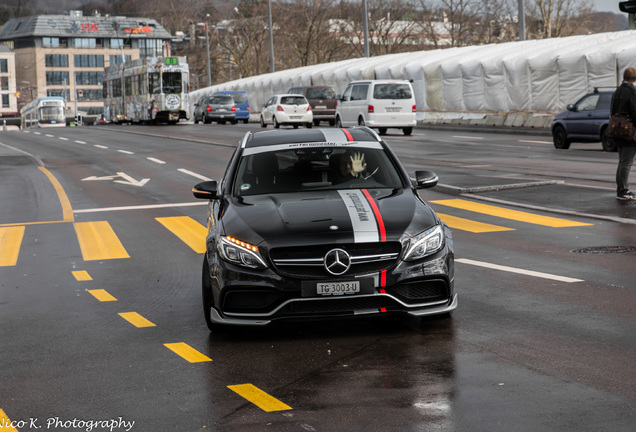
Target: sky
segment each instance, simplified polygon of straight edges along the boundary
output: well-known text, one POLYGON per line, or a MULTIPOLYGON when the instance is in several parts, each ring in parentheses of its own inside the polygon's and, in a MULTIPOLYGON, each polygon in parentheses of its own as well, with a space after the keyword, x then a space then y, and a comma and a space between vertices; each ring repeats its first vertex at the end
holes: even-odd
POLYGON ((618 5, 620 0, 592 0, 592 4, 598 12, 606 12, 623 13, 619 9, 618 5))

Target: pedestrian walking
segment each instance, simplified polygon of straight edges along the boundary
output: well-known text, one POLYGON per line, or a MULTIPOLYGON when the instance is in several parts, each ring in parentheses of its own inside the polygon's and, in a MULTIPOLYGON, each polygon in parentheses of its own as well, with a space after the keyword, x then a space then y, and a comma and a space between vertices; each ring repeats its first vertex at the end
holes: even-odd
MULTIPOLYGON (((613 94, 610 109, 610 116, 617 113, 627 113, 635 128, 636 126, 636 87, 633 85, 636 80, 636 68, 630 67, 623 72, 623 82, 613 94)), ((617 139, 616 141, 619 159, 616 173, 617 195, 617 200, 636 200, 636 194, 630 191, 628 185, 629 176, 636 152, 636 141, 617 139)))

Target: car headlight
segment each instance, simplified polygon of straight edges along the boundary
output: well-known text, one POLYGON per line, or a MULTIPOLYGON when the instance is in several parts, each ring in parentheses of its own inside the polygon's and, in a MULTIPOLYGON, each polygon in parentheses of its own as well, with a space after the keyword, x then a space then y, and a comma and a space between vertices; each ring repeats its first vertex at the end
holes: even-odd
POLYGON ((407 261, 413 261, 430 255, 440 250, 444 245, 444 232, 441 225, 437 225, 424 231, 411 238, 404 260, 407 261))
POLYGON ((220 238, 220 242, 218 248, 221 258, 228 262, 247 267, 257 269, 264 269, 268 267, 258 251, 258 247, 229 236, 225 236, 220 238))

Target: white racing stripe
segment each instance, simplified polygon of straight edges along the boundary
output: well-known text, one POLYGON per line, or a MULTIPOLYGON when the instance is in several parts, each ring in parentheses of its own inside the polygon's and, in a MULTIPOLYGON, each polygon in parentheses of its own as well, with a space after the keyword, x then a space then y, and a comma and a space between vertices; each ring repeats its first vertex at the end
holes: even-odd
POLYGON ((503 271, 530 276, 553 280, 570 283, 579 282, 583 282, 583 280, 555 275, 539 272, 500 265, 468 259, 455 259, 456 262, 472 265, 503 271))
POLYGON ((379 242, 380 238, 377 224, 374 212, 361 190, 338 190, 349 214, 354 233, 354 243, 375 242, 379 242))

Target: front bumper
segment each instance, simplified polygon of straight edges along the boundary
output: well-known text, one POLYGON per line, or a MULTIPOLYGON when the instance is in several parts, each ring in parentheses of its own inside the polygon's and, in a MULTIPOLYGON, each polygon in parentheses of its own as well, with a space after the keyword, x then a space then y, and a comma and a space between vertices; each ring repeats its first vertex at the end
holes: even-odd
MULTIPOLYGON (((252 314, 248 317, 237 314, 229 314, 221 315, 217 309, 211 308, 209 312, 210 320, 214 323, 225 325, 250 326, 266 326, 274 321, 285 320, 316 320, 324 318, 341 318, 367 316, 380 315, 388 313, 400 313, 415 317, 420 317, 444 314, 449 313, 456 309, 458 304, 457 294, 455 292, 450 301, 445 301, 438 304, 411 310, 400 310, 394 311, 382 310, 382 308, 374 308, 355 310, 348 313, 335 313, 315 314, 311 316, 301 315, 282 318, 274 318, 272 315, 280 309, 288 306, 290 302, 309 302, 318 300, 311 298, 290 300, 281 305, 274 313, 260 316, 256 316, 252 314)), ((381 293, 371 295, 359 296, 355 297, 362 300, 391 298, 391 300, 395 300, 392 296, 381 293)))

